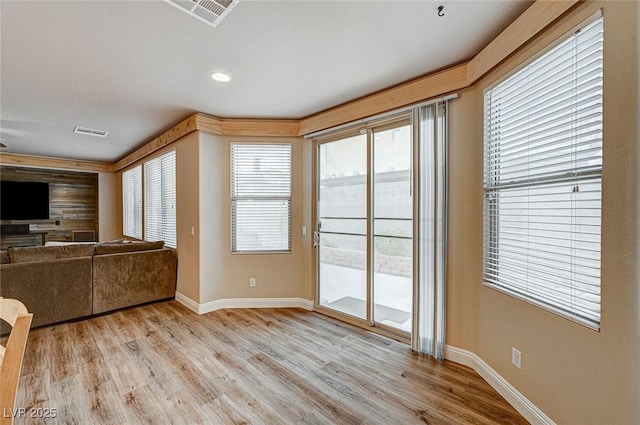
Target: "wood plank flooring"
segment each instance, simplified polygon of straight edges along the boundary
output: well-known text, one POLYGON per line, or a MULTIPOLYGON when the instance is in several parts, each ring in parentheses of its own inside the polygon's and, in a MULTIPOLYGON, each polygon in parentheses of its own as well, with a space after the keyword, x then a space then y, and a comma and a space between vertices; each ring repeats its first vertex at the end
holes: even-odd
POLYGON ((125 310, 88 320, 36 329, 30 333, 18 394, 17 406, 27 408, 56 408, 58 417, 51 419, 16 419, 15 424, 375 424, 523 424, 528 423, 508 403, 472 370, 451 362, 439 363, 413 353, 406 345, 314 313, 295 309, 262 309, 222 310, 200 316, 173 301, 125 310))

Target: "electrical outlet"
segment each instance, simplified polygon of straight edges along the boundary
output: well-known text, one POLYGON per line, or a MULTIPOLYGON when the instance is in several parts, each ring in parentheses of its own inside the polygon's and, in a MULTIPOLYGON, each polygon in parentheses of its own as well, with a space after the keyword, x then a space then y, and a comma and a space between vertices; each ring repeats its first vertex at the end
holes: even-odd
POLYGON ((307 226, 303 226, 302 228, 302 232, 303 236, 306 236, 307 234, 307 226))
POLYGON ((249 286, 251 287, 255 287, 256 285, 256 278, 251 277, 249 280, 249 286))
POLYGON ((521 352, 514 347, 512 347, 512 364, 519 369, 521 369, 521 352))

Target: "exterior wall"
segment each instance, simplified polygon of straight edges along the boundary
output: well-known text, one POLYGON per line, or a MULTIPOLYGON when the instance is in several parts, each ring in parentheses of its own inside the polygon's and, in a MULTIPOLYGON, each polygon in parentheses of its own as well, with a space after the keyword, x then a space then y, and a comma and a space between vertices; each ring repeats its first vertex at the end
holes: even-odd
POLYGON ((178 264, 177 291, 195 301, 199 303, 200 276, 199 272, 200 256, 199 246, 200 234, 198 227, 199 217, 199 166, 199 153, 198 132, 193 132, 180 139, 166 148, 156 152, 152 155, 134 163, 117 173, 117 198, 118 212, 116 216, 118 220, 118 237, 122 237, 122 207, 122 173, 127 170, 174 149, 176 150, 176 223, 178 264), (194 226, 194 235, 191 234, 191 226, 194 226))
POLYGON ((201 264, 200 273, 200 303, 229 298, 291 298, 306 297, 303 289, 310 284, 305 278, 308 248, 303 245, 311 242, 309 226, 307 236, 302 235, 303 222, 309 223, 309 219, 303 216, 306 209, 303 205, 305 192, 303 174, 303 138, 271 137, 267 138, 218 136, 200 131, 200 226, 201 230, 200 251, 201 264), (290 142, 292 147, 292 254, 231 254, 230 187, 230 143, 235 142, 290 142), (255 277, 257 281, 256 287, 250 289, 248 282, 250 277, 255 277))
POLYGON ((450 114, 450 198, 448 256, 447 342, 477 354, 558 424, 622 424, 637 423, 639 419, 637 403, 640 384, 637 350, 640 336, 638 272, 640 203, 637 196, 640 191, 638 171, 640 153, 638 135, 638 35, 639 8, 637 2, 584 2, 557 22, 535 40, 503 63, 475 86, 461 92, 458 100, 452 102, 450 114), (602 236, 602 311, 601 332, 596 332, 482 285, 482 224, 483 90, 535 55, 547 45, 573 28, 601 8, 605 17, 604 54, 604 146, 602 236), (511 346, 522 351, 522 371, 511 365, 511 346))

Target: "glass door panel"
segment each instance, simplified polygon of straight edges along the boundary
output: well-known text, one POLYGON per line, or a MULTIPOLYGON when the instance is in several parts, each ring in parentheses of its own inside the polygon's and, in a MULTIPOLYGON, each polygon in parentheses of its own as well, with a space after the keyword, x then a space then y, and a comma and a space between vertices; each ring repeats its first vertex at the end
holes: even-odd
POLYGON ((321 306, 363 319, 367 318, 367 168, 368 159, 367 134, 359 135, 318 145, 318 185, 317 224, 319 257, 318 284, 318 301, 321 306))
POLYGON ((413 294, 413 243, 412 239, 413 229, 413 202, 411 182, 412 144, 412 127, 408 124, 373 132, 374 156, 373 224, 374 228, 373 243, 374 250, 373 261, 373 292, 374 296, 373 315, 373 322, 411 333, 413 294))

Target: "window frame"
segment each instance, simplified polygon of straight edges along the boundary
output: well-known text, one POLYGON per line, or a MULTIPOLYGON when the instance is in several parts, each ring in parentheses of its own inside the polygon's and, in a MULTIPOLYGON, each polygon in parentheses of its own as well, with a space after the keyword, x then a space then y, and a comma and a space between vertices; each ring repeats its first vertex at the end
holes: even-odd
POLYGON ((123 236, 129 237, 141 240, 143 239, 144 231, 144 210, 143 179, 142 164, 140 164, 127 170, 122 173, 121 182, 122 182, 123 222, 123 236), (125 179, 132 174, 133 177, 133 184, 134 186, 133 201, 130 205, 133 209, 132 213, 134 217, 134 227, 139 227, 139 234, 128 234, 127 231, 128 214, 127 207, 129 203, 127 199, 129 185, 125 184, 125 179), (135 210, 137 201, 140 203, 140 209, 137 215, 135 210), (139 176, 133 176, 133 173, 139 174, 139 176), (139 200, 135 198, 139 193, 139 200), (135 223, 136 219, 139 219, 137 224, 135 223), (135 184, 139 182, 139 187, 135 184))
MULTIPOLYGON (((603 163, 596 167, 582 169, 573 165, 567 166, 554 175, 550 173, 538 178, 529 179, 513 177, 510 183, 499 183, 499 173, 487 171, 489 167, 495 166, 500 162, 492 162, 495 158, 488 146, 492 145, 490 134, 492 130, 490 106, 487 105, 487 94, 504 83, 510 81, 512 77, 529 67, 567 41, 580 31, 601 20, 604 29, 602 14, 598 12, 583 22, 567 34, 561 37, 512 71, 488 87, 483 92, 483 117, 484 121, 483 142, 484 157, 483 162, 483 216, 483 285, 521 300, 596 331, 600 331, 602 316, 602 265, 601 261, 602 247, 602 185, 603 163), (592 183, 598 184, 600 189, 599 200, 599 249, 598 288, 599 292, 597 320, 591 320, 576 313, 578 309, 574 307, 569 311, 553 300, 543 300, 544 296, 521 292, 514 288, 513 284, 498 284, 487 280, 487 262, 494 258, 499 248, 490 248, 490 244, 497 243, 501 236, 499 229, 500 211, 496 194, 520 186, 529 190, 563 183, 580 185, 592 183)), ((557 293, 558 289, 539 289, 542 285, 536 286, 540 293, 557 293)), ((600 150, 604 148, 603 127, 600 131, 600 150)), ((605 109, 601 106, 599 117, 602 123, 605 109)), ((567 269, 571 270, 575 265, 573 261, 567 264, 567 269)), ((600 100, 604 100, 604 92, 601 88, 600 100)), ((572 207, 570 216, 574 216, 576 209, 572 207)), ((573 223, 563 225, 567 228, 572 228, 573 223)), ((495 265, 498 271, 491 273, 499 274, 499 265, 495 265)), ((604 69, 604 58, 600 64, 604 69)), ((527 211, 532 207, 528 204, 527 211)), ((575 230, 571 230, 572 236, 575 230)))
POLYGON ((148 220, 147 213, 148 183, 148 179, 146 171, 149 163, 157 160, 161 161, 163 157, 173 156, 174 163, 173 165, 175 173, 174 178, 174 198, 173 202, 175 218, 175 224, 172 231, 175 244, 173 244, 173 240, 163 240, 168 247, 176 248, 178 243, 177 226, 177 152, 173 149, 141 163, 122 172, 121 176, 122 200, 123 236, 140 240, 148 240, 147 224, 148 220), (126 176, 131 172, 139 172, 139 178, 140 210, 139 214, 140 224, 140 235, 132 235, 126 233, 126 217, 127 213, 126 209, 127 203, 126 199, 127 195, 125 182, 126 176))
POLYGON ((292 204, 293 198, 292 194, 293 190, 293 145, 289 142, 244 142, 236 141, 229 144, 229 167, 230 206, 230 253, 233 255, 251 255, 292 254, 293 249, 292 232, 293 209, 292 204), (246 146, 287 146, 289 150, 289 168, 288 172, 289 178, 288 196, 272 196, 267 199, 272 200, 280 200, 288 202, 288 214, 287 243, 288 247, 284 250, 280 249, 237 250, 237 239, 236 234, 237 230, 234 211, 235 202, 239 200, 264 200, 264 197, 234 196, 234 154, 233 156, 234 146, 246 146))
POLYGON ((143 217, 144 215, 143 233, 145 240, 151 241, 160 240, 164 241, 165 245, 172 248, 177 248, 177 157, 175 149, 173 149, 144 162, 143 167, 143 217), (160 186, 158 192, 160 199, 159 201, 161 210, 160 215, 161 217, 160 234, 165 235, 169 233, 172 237, 153 240, 149 238, 149 233, 150 219, 148 213, 151 204, 149 201, 149 193, 152 189, 148 171, 150 166, 154 165, 157 161, 160 168, 159 177, 159 182, 160 186), (164 158, 172 158, 173 175, 173 228, 168 233, 164 227, 165 215, 164 207, 167 188, 165 186, 163 162, 164 158))

